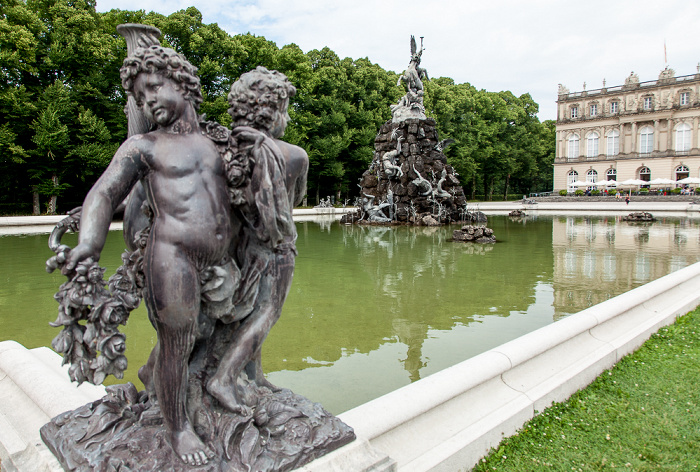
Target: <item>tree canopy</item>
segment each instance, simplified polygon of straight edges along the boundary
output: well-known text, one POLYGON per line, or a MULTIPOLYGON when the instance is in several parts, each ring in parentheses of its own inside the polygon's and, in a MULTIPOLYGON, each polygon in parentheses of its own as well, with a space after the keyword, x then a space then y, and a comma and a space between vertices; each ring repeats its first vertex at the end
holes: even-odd
MULTIPOLYGON (((231 84, 242 74, 260 65, 285 73, 298 90, 290 105, 290 122, 284 139, 305 149, 310 156, 309 189, 310 204, 328 195, 348 199, 358 194, 357 180, 372 161, 374 140, 380 125, 391 118, 390 105, 397 102, 405 91, 396 86, 397 75, 364 58, 341 58, 327 47, 305 53, 294 43, 279 48, 275 43, 255 34, 230 35, 215 24, 203 24, 201 13, 193 6, 167 16, 151 12, 115 10, 105 13, 95 12, 95 0, 6 0, 0 4, 0 183, 0 212, 53 212, 79 205, 91 185, 108 164, 116 148, 126 138, 126 119, 123 109, 126 98, 119 79, 119 68, 126 54, 125 41, 115 32, 118 23, 151 23, 162 31, 161 43, 184 54, 199 70, 204 101, 199 111, 227 126, 230 122, 226 97, 231 84)), ((551 188, 554 151, 554 124, 537 120, 538 106, 527 93, 518 97, 507 91, 489 92, 442 77, 425 83, 426 113, 435 119, 441 137, 456 140, 444 153, 459 174, 468 197, 527 193, 551 188)))

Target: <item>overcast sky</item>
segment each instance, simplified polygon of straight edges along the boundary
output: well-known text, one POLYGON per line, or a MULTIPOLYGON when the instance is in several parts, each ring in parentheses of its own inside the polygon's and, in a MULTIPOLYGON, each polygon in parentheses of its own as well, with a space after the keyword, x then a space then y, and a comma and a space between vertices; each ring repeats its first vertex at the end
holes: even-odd
POLYGON ((609 86, 621 85, 632 70, 642 81, 655 80, 667 63, 679 76, 696 73, 700 55, 700 2, 696 0, 590 0, 586 1, 540 0, 435 0, 358 0, 343 2, 331 0, 97 0, 98 12, 113 9, 155 11, 166 15, 193 5, 202 12, 204 23, 215 23, 231 34, 250 32, 276 42, 278 47, 294 42, 306 52, 327 46, 341 57, 367 58, 388 70, 403 72, 410 59, 409 36, 424 37, 423 65, 431 77, 451 77, 458 83, 468 82, 477 88, 489 91, 509 90, 517 95, 529 92, 540 106, 539 120, 556 119, 557 84, 561 83, 572 91, 590 90, 602 87, 604 78, 609 86))

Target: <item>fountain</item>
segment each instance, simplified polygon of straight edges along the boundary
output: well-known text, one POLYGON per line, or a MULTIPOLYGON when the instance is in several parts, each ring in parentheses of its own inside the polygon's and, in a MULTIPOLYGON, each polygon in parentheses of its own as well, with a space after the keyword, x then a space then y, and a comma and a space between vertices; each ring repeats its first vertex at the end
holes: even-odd
POLYGON ((423 79, 429 80, 427 72, 420 64, 423 51, 423 37, 418 50, 415 37, 411 36, 411 59, 408 67, 398 80, 397 86, 406 83, 407 91, 397 104, 391 106, 392 119, 382 125, 375 139, 374 158, 360 180, 361 195, 356 204, 359 210, 343 217, 343 223, 378 224, 403 224, 433 226, 462 221, 466 222, 485 221, 482 213, 467 211, 466 199, 457 174, 443 153, 444 149, 455 141, 451 139, 440 140, 434 119, 426 117, 423 102, 424 92, 423 79))

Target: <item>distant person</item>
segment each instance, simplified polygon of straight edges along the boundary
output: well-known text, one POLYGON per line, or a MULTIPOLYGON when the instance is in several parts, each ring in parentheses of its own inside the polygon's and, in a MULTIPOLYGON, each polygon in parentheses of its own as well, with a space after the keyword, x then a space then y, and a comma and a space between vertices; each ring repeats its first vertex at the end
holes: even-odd
POLYGON ((628 193, 625 198, 625 201, 628 206, 630 202, 630 196, 628 193))

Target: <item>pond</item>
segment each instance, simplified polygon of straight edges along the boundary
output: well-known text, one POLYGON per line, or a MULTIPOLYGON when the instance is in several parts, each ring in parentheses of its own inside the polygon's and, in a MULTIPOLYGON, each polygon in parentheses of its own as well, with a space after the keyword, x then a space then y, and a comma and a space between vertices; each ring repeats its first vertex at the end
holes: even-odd
MULTIPOLYGON (((330 411, 337 414, 567 316, 700 260, 700 221, 683 218, 663 218, 651 224, 632 224, 619 221, 619 217, 539 216, 517 221, 506 216, 491 216, 488 223, 500 242, 493 245, 473 245, 450 242, 453 227, 428 228, 343 226, 328 219, 298 222, 298 255, 294 281, 280 321, 271 332, 263 348, 263 365, 270 381, 320 402, 330 411)), ((44 273, 44 262, 50 255, 46 234, 0 237, 0 340, 14 339, 27 347, 49 346, 58 330, 47 325, 56 318, 57 303, 51 298, 66 277, 44 273)), ((129 364, 125 379, 143 387, 135 376, 156 340, 143 306, 133 313, 127 326, 121 329, 126 333, 129 364)), ((101 262, 110 274, 118 267, 123 244, 120 232, 111 232, 101 262)), ((66 235, 63 241, 74 247, 76 235, 66 235)))

